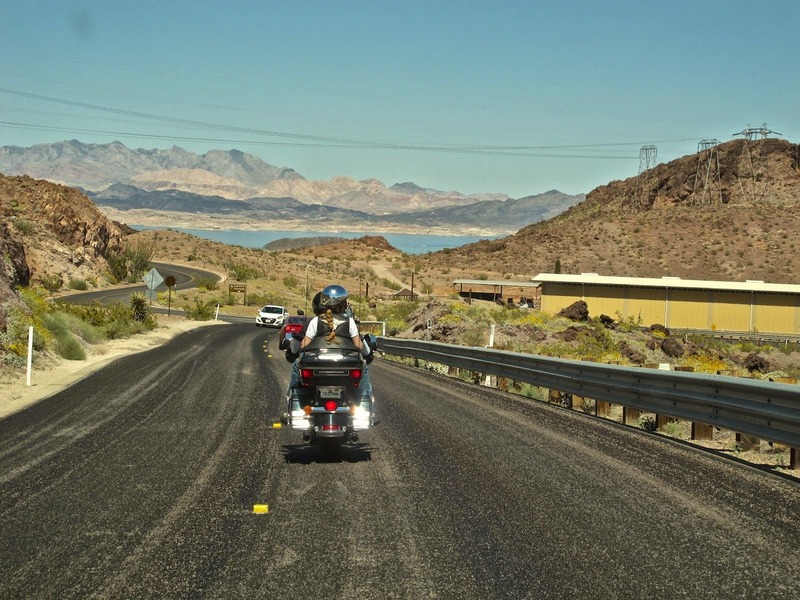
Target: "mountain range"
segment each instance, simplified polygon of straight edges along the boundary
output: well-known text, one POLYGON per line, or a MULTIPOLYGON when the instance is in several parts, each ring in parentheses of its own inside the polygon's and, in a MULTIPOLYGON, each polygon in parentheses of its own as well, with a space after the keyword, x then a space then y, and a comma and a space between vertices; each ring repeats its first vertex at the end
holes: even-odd
POLYGON ((388 187, 376 179, 357 180, 341 175, 327 181, 306 179, 293 169, 273 166, 252 155, 235 150, 215 150, 199 155, 175 146, 166 150, 130 149, 118 141, 107 144, 88 144, 73 140, 27 147, 0 146, 0 174, 25 175, 79 188, 114 219, 130 223, 153 225, 176 222, 206 224, 203 218, 223 219, 224 228, 256 228, 279 219, 285 225, 302 222, 305 227, 345 225, 348 229, 405 228, 474 228, 493 233, 511 233, 522 226, 555 216, 584 199, 584 195, 567 195, 556 190, 516 200, 500 193, 466 195, 421 187, 411 182, 398 183, 388 187))

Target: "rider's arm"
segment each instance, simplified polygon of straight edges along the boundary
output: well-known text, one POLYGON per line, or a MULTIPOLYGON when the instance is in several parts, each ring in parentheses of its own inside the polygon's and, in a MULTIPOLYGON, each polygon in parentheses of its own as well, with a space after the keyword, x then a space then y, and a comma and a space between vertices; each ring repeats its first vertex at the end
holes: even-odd
POLYGON ((363 342, 360 336, 357 325, 354 319, 351 317, 349 320, 349 332, 352 341, 355 345, 360 351, 362 350, 363 342))
POLYGON ((317 329, 318 317, 314 317, 308 324, 306 329, 305 336, 301 342, 301 348, 303 348, 310 344, 317 333, 317 329))

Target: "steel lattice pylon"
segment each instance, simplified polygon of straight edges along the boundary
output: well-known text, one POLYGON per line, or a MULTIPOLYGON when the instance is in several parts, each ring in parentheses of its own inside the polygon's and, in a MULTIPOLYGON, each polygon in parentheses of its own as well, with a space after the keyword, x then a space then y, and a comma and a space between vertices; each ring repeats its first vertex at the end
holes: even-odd
POLYGON ((698 144, 698 161, 691 204, 707 204, 717 202, 722 202, 722 195, 719 162, 719 155, 717 147, 720 143, 718 139, 709 138, 701 140, 698 144))

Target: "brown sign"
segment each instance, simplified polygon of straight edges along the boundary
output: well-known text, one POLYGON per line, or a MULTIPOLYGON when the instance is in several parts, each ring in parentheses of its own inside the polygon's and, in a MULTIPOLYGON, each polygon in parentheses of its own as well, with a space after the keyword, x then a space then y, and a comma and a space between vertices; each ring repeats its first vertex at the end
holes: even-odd
POLYGON ((229 286, 229 293, 245 293, 246 291, 246 284, 236 283, 230 283, 229 286))

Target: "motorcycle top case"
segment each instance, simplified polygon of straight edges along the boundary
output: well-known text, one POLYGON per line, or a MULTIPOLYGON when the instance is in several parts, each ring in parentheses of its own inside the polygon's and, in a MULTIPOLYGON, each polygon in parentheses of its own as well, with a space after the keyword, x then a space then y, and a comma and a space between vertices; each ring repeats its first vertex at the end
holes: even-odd
POLYGON ((351 370, 363 370, 364 366, 359 350, 335 348, 308 349, 304 351, 299 365, 301 369, 309 369, 313 371, 313 376, 308 383, 318 386, 350 386, 357 382, 351 377, 351 370))

